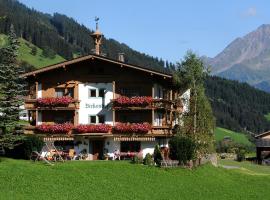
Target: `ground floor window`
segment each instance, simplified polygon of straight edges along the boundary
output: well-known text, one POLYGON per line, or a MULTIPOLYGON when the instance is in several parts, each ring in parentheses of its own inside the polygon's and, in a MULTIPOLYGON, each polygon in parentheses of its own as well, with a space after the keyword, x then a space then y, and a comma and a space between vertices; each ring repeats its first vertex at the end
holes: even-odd
POLYGON ((124 141, 122 142, 121 143, 121 150, 119 151, 124 152, 139 152, 141 149, 141 142, 137 141, 124 141))
POLYGON ((64 151, 69 151, 70 149, 74 149, 74 142, 72 141, 55 141, 54 144, 57 150, 64 151))

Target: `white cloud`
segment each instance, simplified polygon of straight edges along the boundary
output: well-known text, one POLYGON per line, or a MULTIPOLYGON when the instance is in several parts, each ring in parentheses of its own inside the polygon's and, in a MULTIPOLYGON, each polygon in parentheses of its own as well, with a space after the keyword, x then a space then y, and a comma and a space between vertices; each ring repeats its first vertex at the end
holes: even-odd
POLYGON ((245 11, 243 12, 243 16, 246 17, 253 17, 257 15, 257 11, 256 7, 250 7, 245 11))

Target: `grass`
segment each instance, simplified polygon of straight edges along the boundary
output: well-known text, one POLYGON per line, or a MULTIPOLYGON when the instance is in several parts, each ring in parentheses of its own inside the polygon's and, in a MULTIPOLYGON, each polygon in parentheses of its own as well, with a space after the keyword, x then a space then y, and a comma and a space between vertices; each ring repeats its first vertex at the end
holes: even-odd
POLYGON ((180 168, 167 170, 139 165, 133 165, 127 162, 115 161, 95 161, 90 162, 84 161, 60 163, 52 167, 39 163, 34 163, 30 161, 3 159, 0 163, 0 178, 1 182, 0 193, 0 199, 10 200, 11 199, 60 199, 126 199, 219 199, 269 199, 270 190, 265 189, 270 187, 270 174, 264 176, 258 175, 253 175, 242 173, 238 170, 229 170, 206 165, 194 170, 182 169, 180 168))
MULTIPOLYGON (((35 45, 21 38, 19 38, 20 44, 18 59, 21 61, 24 61, 37 68, 39 68, 50 65, 55 64, 66 60, 62 57, 56 54, 55 58, 51 59, 52 58, 47 58, 43 56, 42 55, 42 49, 41 49, 36 46, 37 49, 37 51, 36 55, 32 55, 31 52, 32 47, 34 47, 35 45)), ((0 47, 5 45, 7 42, 7 36, 3 34, 0 34, 0 47)))
POLYGON ((220 141, 224 139, 224 137, 229 136, 234 142, 246 145, 253 145, 248 139, 246 135, 243 133, 236 132, 223 128, 217 127, 215 130, 215 139, 216 141, 220 141))
POLYGON ((264 115, 268 122, 269 120, 270 122, 270 113, 269 113, 265 115, 264 115))
POLYGON ((247 161, 239 162, 233 160, 221 159, 220 161, 219 159, 219 164, 223 165, 232 166, 240 167, 240 171, 242 171, 242 173, 247 173, 255 175, 270 175, 270 168, 269 166, 265 166, 257 165, 247 161))

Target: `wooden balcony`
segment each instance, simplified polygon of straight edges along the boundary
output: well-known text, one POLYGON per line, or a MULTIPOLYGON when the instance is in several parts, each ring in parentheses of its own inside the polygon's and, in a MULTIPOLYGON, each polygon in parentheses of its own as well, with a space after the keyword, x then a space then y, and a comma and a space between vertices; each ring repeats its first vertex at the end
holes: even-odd
POLYGON ((111 136, 123 136, 127 137, 142 136, 150 136, 154 137, 159 136, 157 137, 168 136, 172 136, 172 128, 171 130, 170 126, 153 126, 151 130, 146 133, 118 133, 114 131, 110 131, 102 133, 99 132, 95 133, 78 133, 74 127, 68 134, 46 133, 39 132, 36 128, 36 126, 35 126, 28 125, 24 127, 24 133, 27 134, 47 135, 55 136, 62 135, 67 135, 72 136, 76 135, 87 136, 104 136, 102 137, 111 136))
POLYGON ((173 101, 165 99, 152 99, 152 102, 148 104, 144 104, 140 105, 136 104, 132 105, 133 104, 127 105, 122 105, 118 103, 117 103, 116 99, 112 99, 114 100, 111 100, 112 104, 112 108, 115 110, 146 110, 159 109, 172 110, 173 108, 173 101))
POLYGON ((256 142, 256 147, 270 147, 270 139, 257 139, 256 142))
POLYGON ((76 100, 75 100, 67 105, 56 105, 52 106, 40 105, 37 103, 37 99, 25 99, 25 105, 24 105, 26 110, 74 110, 79 109, 80 101, 76 100))

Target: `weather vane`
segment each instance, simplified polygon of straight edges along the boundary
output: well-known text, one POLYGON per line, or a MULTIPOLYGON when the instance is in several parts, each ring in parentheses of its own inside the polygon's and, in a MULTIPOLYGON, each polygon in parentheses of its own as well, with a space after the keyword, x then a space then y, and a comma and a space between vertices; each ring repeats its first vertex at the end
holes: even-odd
POLYGON ((97 31, 98 29, 98 25, 99 17, 95 16, 96 28, 97 31))

